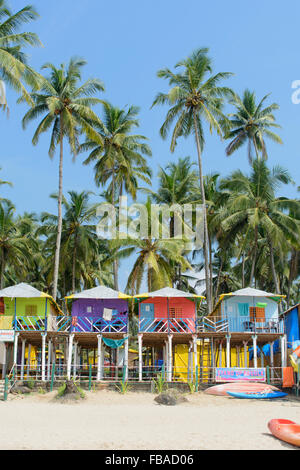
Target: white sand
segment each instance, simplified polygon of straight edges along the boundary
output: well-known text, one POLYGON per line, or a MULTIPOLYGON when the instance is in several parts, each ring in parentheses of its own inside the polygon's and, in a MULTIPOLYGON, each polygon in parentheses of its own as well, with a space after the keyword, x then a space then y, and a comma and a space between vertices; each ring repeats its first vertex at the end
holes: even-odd
POLYGON ((10 397, 9 401, 0 403, 0 449, 147 449, 185 450, 202 449, 277 449, 285 450, 294 448, 271 436, 266 425, 271 418, 286 418, 300 423, 300 400, 276 401, 240 400, 232 398, 209 396, 202 393, 187 396, 190 402, 170 407, 157 405, 152 394, 130 392, 126 395, 121 395, 116 392, 101 391, 87 393, 87 399, 74 404, 53 403, 53 397, 55 393, 43 395, 36 394, 25 397, 10 397))

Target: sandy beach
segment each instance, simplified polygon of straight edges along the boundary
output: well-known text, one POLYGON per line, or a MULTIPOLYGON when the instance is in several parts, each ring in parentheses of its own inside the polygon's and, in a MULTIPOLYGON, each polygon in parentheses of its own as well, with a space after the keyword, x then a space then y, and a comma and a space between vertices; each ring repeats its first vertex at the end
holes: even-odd
POLYGON ((285 418, 300 422, 300 402, 293 398, 276 401, 238 400, 233 398, 209 396, 202 393, 191 395, 187 394, 188 402, 169 407, 159 405, 154 402, 155 395, 148 393, 138 393, 130 392, 124 395, 109 391, 87 392, 86 399, 79 402, 62 404, 54 402, 55 391, 44 395, 36 394, 25 396, 11 396, 7 402, 0 402, 0 449, 100 449, 119 450, 136 449, 171 450, 182 449, 186 450, 205 449, 267 449, 288 450, 294 448, 278 440, 268 433, 267 422, 273 418, 285 418))

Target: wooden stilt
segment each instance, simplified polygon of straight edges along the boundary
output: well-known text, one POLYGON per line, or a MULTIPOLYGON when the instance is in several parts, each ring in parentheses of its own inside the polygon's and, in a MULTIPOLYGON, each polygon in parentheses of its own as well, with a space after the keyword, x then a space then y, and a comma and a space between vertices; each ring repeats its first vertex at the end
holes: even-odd
POLYGON ((173 335, 168 335, 168 382, 172 382, 173 368, 173 356, 172 341, 173 335))
POLYGON ((73 345, 74 335, 72 332, 69 337, 68 351, 67 368, 67 377, 69 381, 71 378, 72 359, 73 347, 73 345))
POLYGON ((26 340, 24 339, 22 339, 22 343, 21 358, 21 380, 24 380, 24 374, 25 358, 25 352, 26 340))
POLYGON ((73 378, 76 379, 77 369, 77 361, 78 343, 76 342, 74 342, 74 351, 73 368, 73 378))
POLYGON ((47 333, 42 333, 42 370, 41 379, 42 381, 46 381, 46 341, 47 333))
POLYGON ((227 335, 226 338, 226 367, 229 368, 230 368, 231 364, 231 359, 230 340, 230 335, 227 335))
POLYGON ((97 381, 98 381, 102 380, 103 376, 102 365, 103 356, 102 355, 102 335, 97 335, 98 343, 98 348, 97 367, 97 381))
POLYGON ((142 340, 143 336, 144 335, 140 334, 138 336, 138 342, 139 360, 139 381, 142 381, 142 370, 143 364, 142 359, 143 361, 142 354, 142 340))
POLYGON ((125 373, 124 377, 125 381, 128 381, 129 374, 128 367, 128 359, 129 341, 127 336, 124 343, 124 361, 125 373))
POLYGON ((48 349, 47 366, 47 380, 50 381, 51 375, 51 361, 52 347, 52 343, 50 339, 48 342, 48 349))
POLYGON ((18 343, 19 333, 15 333, 14 340, 14 360, 13 358, 14 365, 17 365, 17 359, 18 347, 18 343))
POLYGON ((257 336, 255 335, 252 336, 253 344, 253 360, 254 368, 257 368, 257 336))
POLYGON ((195 375, 195 381, 196 379, 196 372, 198 364, 197 344, 197 337, 195 334, 193 337, 193 368, 195 375))
POLYGON ((246 368, 248 367, 247 352, 247 341, 243 341, 244 349, 244 367, 246 368))
POLYGON ((223 351, 222 344, 222 340, 220 340, 219 345, 219 367, 222 368, 222 355, 223 351))
POLYGON ((273 383, 274 377, 274 342, 271 342, 270 345, 270 357, 271 373, 271 380, 273 383))

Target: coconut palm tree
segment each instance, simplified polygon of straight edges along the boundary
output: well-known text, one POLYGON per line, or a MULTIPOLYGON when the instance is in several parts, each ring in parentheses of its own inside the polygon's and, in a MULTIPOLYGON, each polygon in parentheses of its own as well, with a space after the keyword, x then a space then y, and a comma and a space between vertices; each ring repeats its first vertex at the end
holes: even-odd
POLYGON ((14 216, 15 212, 15 208, 11 202, 7 201, 2 201, 0 204, 0 288, 1 290, 4 286, 5 277, 8 269, 18 271, 20 278, 29 266, 30 254, 29 245, 27 237, 23 235, 19 229, 14 216))
POLYGON ((229 156, 246 144, 248 148, 248 160, 252 165, 253 157, 253 148, 257 159, 260 154, 267 160, 267 152, 265 138, 268 138, 274 142, 282 144, 282 140, 272 129, 281 127, 275 123, 275 118, 272 112, 280 108, 275 102, 266 107, 263 107, 269 95, 264 96, 260 102, 256 105, 256 98, 255 93, 246 89, 241 99, 236 93, 230 101, 235 106, 236 111, 229 115, 230 128, 225 137, 231 140, 226 149, 226 155, 229 156))
POLYGON ((72 153, 76 155, 78 147, 78 136, 84 132, 89 138, 97 141, 99 145, 103 145, 103 138, 94 130, 93 123, 100 124, 100 120, 90 108, 103 101, 93 96, 96 92, 105 90, 102 83, 99 79, 89 79, 81 85, 81 69, 87 63, 82 59, 72 58, 67 68, 62 64, 58 69, 51 63, 44 64, 43 69, 50 70, 50 76, 44 79, 40 91, 31 93, 34 106, 24 115, 23 122, 24 129, 33 120, 44 115, 35 132, 32 141, 33 145, 37 145, 42 134, 51 130, 51 136, 49 150, 49 157, 53 158, 56 148, 60 146, 58 205, 57 236, 54 265, 53 284, 53 296, 56 300, 57 292, 62 224, 63 173, 64 140, 67 139, 72 153))
MULTIPOLYGON (((173 126, 170 150, 174 152, 179 137, 187 137, 194 133, 198 157, 200 188, 203 206, 206 209, 206 204, 202 164, 202 153, 205 141, 203 123, 207 122, 211 133, 214 129, 220 137, 223 133, 221 123, 226 129, 226 119, 221 110, 224 98, 232 95, 232 91, 228 88, 219 86, 220 82, 229 77, 231 73, 218 73, 213 76, 211 60, 207 55, 208 49, 202 48, 195 51, 190 57, 176 64, 175 69, 182 68, 181 72, 173 72, 168 68, 158 71, 158 77, 168 80, 170 90, 166 93, 158 93, 152 106, 168 104, 170 107, 160 131, 161 136, 165 139, 173 126)), ((206 291, 208 311, 211 312, 212 302, 210 288, 207 216, 204 209, 204 257, 206 277, 206 291)))
MULTIPOLYGON (((12 183, 7 181, 5 181, 1 179, 0 180, 0 186, 5 185, 13 186, 12 185, 12 183)), ((1 166, 0 168, 0 172, 2 170, 1 166)), ((0 201, 4 199, 0 198, 0 201)))
MULTIPOLYGON (((125 192, 135 200, 136 198, 139 179, 151 185, 151 171, 147 164, 145 156, 152 156, 151 150, 146 142, 147 138, 145 136, 132 134, 132 129, 139 126, 138 116, 139 108, 134 106, 129 107, 128 110, 118 108, 108 103, 103 103, 103 122, 99 125, 95 124, 95 128, 103 140, 103 145, 93 139, 89 139, 80 147, 81 151, 86 151, 90 152, 89 156, 84 162, 85 165, 95 162, 94 170, 95 178, 95 182, 97 186, 105 186, 108 182, 107 195, 115 206, 117 203, 117 199, 125 192)), ((114 287, 118 291, 118 262, 116 258, 114 261, 114 287)))
POLYGON ((276 248, 276 254, 280 257, 281 249, 288 239, 296 243, 300 236, 299 221, 292 217, 287 211, 295 210, 299 205, 299 201, 281 197, 276 197, 276 191, 281 184, 287 184, 292 182, 291 175, 284 169, 277 165, 270 171, 263 159, 255 159, 253 163, 252 171, 249 177, 245 175, 239 170, 232 173, 229 177, 222 180, 220 184, 220 188, 229 192, 226 208, 220 213, 220 220, 222 229, 234 238, 237 230, 246 232, 243 243, 240 247, 240 253, 244 251, 246 245, 251 251, 251 257, 252 263, 250 277, 250 284, 253 284, 255 270, 259 252, 259 240, 263 238, 263 245, 268 246, 268 255, 276 293, 280 292, 275 266, 274 252, 276 248))
MULTIPOLYGON (((151 200, 149 197, 145 205, 148 216, 148 236, 144 237, 134 237, 129 235, 127 239, 123 240, 116 240, 112 243, 112 247, 117 246, 119 249, 116 256, 120 259, 125 258, 137 252, 137 258, 129 275, 126 289, 132 293, 139 293, 144 278, 146 275, 148 291, 159 289, 165 286, 172 286, 174 277, 174 265, 180 264, 183 270, 191 268, 191 266, 183 255, 184 247, 184 240, 167 238, 154 238, 151 234, 151 200)), ((167 233, 166 228, 161 220, 157 221, 159 228, 159 233, 163 234, 167 233)))
MULTIPOLYGON (((32 100, 23 83, 27 83, 31 87, 37 88, 39 84, 39 76, 27 63, 27 58, 22 49, 25 46, 40 46, 41 42, 36 34, 31 32, 18 32, 23 25, 37 19, 38 15, 35 9, 29 5, 14 13, 9 9, 5 0, 0 0, 0 79, 10 86, 23 96, 27 103, 32 104, 32 100)), ((2 98, 1 105, 6 107, 5 87, 2 86, 2 98)))
MULTIPOLYGON (((63 207, 64 211, 62 228, 61 247, 61 256, 62 260, 60 268, 61 277, 68 277, 71 281, 70 288, 66 280, 65 285, 68 292, 75 293, 76 287, 80 288, 82 269, 84 265, 90 266, 94 260, 98 258, 100 243, 97 237, 95 223, 94 225, 97 205, 91 204, 89 200, 91 193, 84 191, 79 193, 75 191, 68 191, 68 198, 63 198, 63 207)), ((53 252, 55 244, 57 221, 57 216, 47 213, 43 213, 41 217, 42 226, 39 233, 47 237, 46 245, 46 249, 53 252)), ((52 195, 53 198, 57 199, 57 195, 52 195)))

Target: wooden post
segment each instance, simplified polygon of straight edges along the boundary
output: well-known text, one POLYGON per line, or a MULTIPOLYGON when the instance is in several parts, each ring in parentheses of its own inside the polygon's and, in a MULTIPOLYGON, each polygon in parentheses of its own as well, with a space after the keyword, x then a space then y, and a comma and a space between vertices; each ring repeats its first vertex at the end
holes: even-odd
POLYGON ((211 377, 213 381, 215 378, 215 366, 216 368, 215 359, 215 351, 214 342, 214 338, 211 338, 211 364, 212 370, 211 377))
POLYGON ((192 368, 192 349, 193 345, 191 341, 189 344, 188 355, 188 365, 187 376, 187 380, 188 382, 192 380, 192 372, 191 374, 192 368))
POLYGON ((165 340, 164 349, 164 378, 167 379, 168 367, 168 344, 167 340, 165 340))
POLYGON ((3 344, 4 348, 3 363, 2 375, 2 379, 5 379, 6 375, 7 361, 7 346, 5 342, 3 344))
POLYGON ((240 368, 240 348, 239 344, 236 348, 237 352, 237 367, 240 368))
POLYGON ((31 344, 28 344, 28 348, 27 357, 28 355, 27 362, 27 380, 30 376, 31 362, 31 344))
POLYGON ((168 382, 172 382, 173 369, 173 365, 172 342, 173 335, 170 335, 169 333, 168 338, 168 382))
POLYGON ((47 333, 42 333, 42 370, 41 379, 42 381, 46 381, 46 341, 47 333))
POLYGON ((54 382, 55 374, 55 363, 52 363, 51 377, 50 390, 51 391, 53 391, 54 382))
MULTIPOLYGON (((128 336, 127 336, 124 343, 124 369, 125 367, 124 380, 127 381, 128 381, 128 357, 129 343, 128 336)), ((154 372, 154 369, 153 370, 154 372)))
POLYGON ((141 383, 142 379, 142 369, 143 365, 142 360, 142 340, 143 336, 144 335, 140 334, 138 336, 138 342, 139 360, 139 380, 141 383))
POLYGON ((243 341, 244 349, 244 367, 247 368, 248 366, 247 350, 247 341, 243 341))
POLYGON ((231 355, 230 344, 230 340, 231 336, 229 335, 227 335, 226 338, 226 367, 229 368, 230 368, 231 364, 231 355))
POLYGON ((24 373, 25 357, 25 350, 26 340, 24 339, 22 339, 22 344, 21 361, 21 380, 24 380, 24 373))
POLYGON ((196 373, 198 365, 197 345, 197 337, 195 334, 193 337, 193 377, 194 375, 194 369, 195 371, 195 380, 196 378, 196 373))
POLYGON ((281 352, 281 358, 282 376, 282 380, 283 378, 283 368, 286 367, 286 346, 285 335, 280 338, 281 352))
POLYGON ((69 337, 68 351, 67 368, 67 379, 70 380, 71 378, 71 372, 72 360, 73 340, 75 335, 72 332, 69 337))
POLYGON ((252 336, 253 344, 253 360, 254 368, 257 368, 257 336, 255 335, 252 336))
POLYGON ((274 342, 271 342, 270 345, 270 357, 271 373, 271 381, 275 380, 274 379, 274 342))
POLYGON ((50 381, 51 375, 51 362, 52 346, 52 342, 50 339, 48 342, 48 350, 47 367, 47 380, 50 381))
POLYGON ((270 384, 270 369, 268 365, 266 366, 267 378, 267 383, 270 384))
POLYGON ((89 364, 89 387, 88 385, 89 391, 91 391, 92 385, 92 364, 89 364))
POLYGON ((98 346, 97 363, 97 381, 99 381, 103 378, 102 361, 102 335, 100 334, 101 335, 97 335, 98 342, 98 346))
POLYGON ((220 340, 219 345, 219 367, 222 368, 222 357, 223 351, 222 344, 222 340, 220 340))
POLYGON ((77 360, 78 354, 77 355, 78 350, 77 352, 78 343, 76 342, 74 342, 74 351, 73 368, 73 376, 74 380, 76 378, 77 368, 77 360))
POLYGON ((18 345, 18 341, 19 333, 16 333, 15 331, 14 342, 14 360, 13 358, 14 365, 17 365, 17 361, 18 345))

